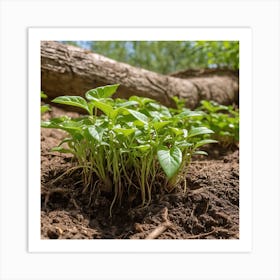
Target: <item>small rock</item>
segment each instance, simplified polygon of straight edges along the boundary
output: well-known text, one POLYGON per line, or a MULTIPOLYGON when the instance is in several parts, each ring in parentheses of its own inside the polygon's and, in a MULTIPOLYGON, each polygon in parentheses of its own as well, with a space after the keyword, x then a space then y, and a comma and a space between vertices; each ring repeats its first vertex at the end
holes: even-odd
POLYGON ((47 236, 51 239, 58 239, 60 234, 59 230, 56 228, 52 228, 54 229, 48 229, 47 234, 47 236))

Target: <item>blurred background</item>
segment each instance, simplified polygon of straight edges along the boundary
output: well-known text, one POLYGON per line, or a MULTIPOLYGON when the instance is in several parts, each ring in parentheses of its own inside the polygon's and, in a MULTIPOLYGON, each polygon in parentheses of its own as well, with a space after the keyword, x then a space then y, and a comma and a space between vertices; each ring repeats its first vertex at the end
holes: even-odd
POLYGON ((142 68, 162 74, 167 74, 186 69, 212 68, 224 68, 232 70, 239 70, 239 41, 59 41, 62 43, 77 46, 108 57, 118 61, 127 63, 133 66, 142 68))

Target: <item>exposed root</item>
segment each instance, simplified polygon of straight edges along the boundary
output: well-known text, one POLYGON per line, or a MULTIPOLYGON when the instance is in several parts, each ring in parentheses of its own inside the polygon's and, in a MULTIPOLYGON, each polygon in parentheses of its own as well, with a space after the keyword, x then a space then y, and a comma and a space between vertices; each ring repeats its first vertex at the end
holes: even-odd
POLYGON ((99 180, 97 180, 92 186, 92 182, 91 185, 91 189, 89 195, 89 201, 87 207, 91 207, 89 206, 92 205, 92 198, 93 200, 93 204, 94 204, 98 194, 98 189, 96 187, 99 182, 99 180))
POLYGON ((70 200, 70 201, 74 206, 76 209, 77 210, 81 209, 80 208, 75 199, 72 197, 70 200))
POLYGON ((157 227, 150 233, 149 233, 145 239, 155 239, 157 238, 164 232, 168 229, 170 228, 174 228, 174 225, 169 221, 168 216, 168 210, 166 206, 163 211, 163 217, 162 215, 163 221, 164 222, 157 227))
POLYGON ((236 233, 230 230, 229 230, 222 228, 214 228, 209 232, 203 233, 196 235, 192 235, 186 238, 189 239, 199 239, 209 236, 209 235, 222 234, 230 236, 235 236, 233 237, 238 238, 238 236, 236 236, 236 233))
POLYGON ((210 232, 198 234, 196 235, 192 235, 187 238, 188 239, 199 239, 213 234, 217 232, 216 231, 215 229, 211 231, 210 232))
POLYGON ((75 166, 67 170, 59 176, 51 181, 51 184, 53 184, 60 180, 61 179, 66 175, 69 174, 74 171, 82 168, 89 168, 86 166, 75 166))

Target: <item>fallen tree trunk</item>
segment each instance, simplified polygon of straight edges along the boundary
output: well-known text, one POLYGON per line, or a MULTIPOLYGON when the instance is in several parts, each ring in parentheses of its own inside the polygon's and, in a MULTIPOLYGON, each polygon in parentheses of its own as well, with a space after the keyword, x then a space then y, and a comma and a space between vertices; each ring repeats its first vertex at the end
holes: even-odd
POLYGON ((83 96, 86 91, 93 88, 110 84, 119 83, 120 85, 116 97, 128 98, 133 95, 135 95, 152 98, 167 106, 175 106, 172 97, 176 96, 185 100, 187 107, 193 108, 197 106, 201 99, 214 100, 222 104, 231 104, 238 101, 238 80, 227 76, 203 77, 193 77, 185 79, 163 75, 131 66, 85 50, 75 47, 66 45, 52 41, 41 41, 41 89, 51 98, 63 95, 76 95, 83 96))
POLYGON ((233 70, 226 68, 209 68, 207 69, 203 68, 201 69, 190 69, 182 70, 169 74, 171 76, 185 79, 194 78, 222 76, 223 77, 227 76, 232 78, 234 80, 238 80, 239 74, 239 70, 233 70))

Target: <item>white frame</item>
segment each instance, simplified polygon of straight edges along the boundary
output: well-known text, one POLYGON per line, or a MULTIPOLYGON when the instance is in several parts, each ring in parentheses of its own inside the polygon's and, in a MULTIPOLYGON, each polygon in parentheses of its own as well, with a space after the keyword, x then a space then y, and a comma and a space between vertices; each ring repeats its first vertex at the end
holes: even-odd
POLYGON ((162 279, 211 279, 215 280, 234 279, 275 280, 280 278, 279 265, 280 261, 279 240, 280 233, 279 150, 279 102, 279 64, 280 4, 278 0, 206 0, 148 0, 123 1, 115 0, 82 0, 58 1, 42 0, 38 1, 24 0, 0 0, 0 130, 0 268, 0 280, 21 279, 35 280, 64 279, 70 280, 79 279, 162 279), (252 250, 247 253, 184 253, 168 254, 136 253, 114 254, 104 253, 100 254, 92 253, 28 253, 28 226, 27 167, 27 113, 30 109, 27 105, 27 28, 32 27, 59 27, 127 26, 212 27, 250 27, 252 31, 253 59, 252 81, 253 87, 252 109, 253 113, 253 139, 252 146, 253 152, 252 231, 252 250))
POLYGON ((251 250, 251 207, 252 151, 251 147, 252 139, 252 119, 251 106, 252 102, 251 79, 251 55, 252 51, 251 40, 251 30, 246 28, 156 28, 149 28, 29 28, 29 108, 35 108, 29 111, 29 229, 29 252, 36 252, 247 252, 251 250), (188 41, 203 40, 216 41, 231 40, 240 42, 240 159, 240 238, 235 240, 155 240, 151 241, 135 240, 48 240, 40 238, 40 201, 40 137, 40 98, 36 96, 36 92, 40 92, 40 42, 48 40, 69 40, 73 41, 100 40, 104 41, 117 40, 151 40, 158 41, 163 40, 168 41, 177 40, 188 41))

